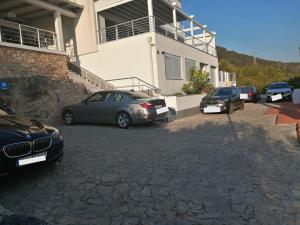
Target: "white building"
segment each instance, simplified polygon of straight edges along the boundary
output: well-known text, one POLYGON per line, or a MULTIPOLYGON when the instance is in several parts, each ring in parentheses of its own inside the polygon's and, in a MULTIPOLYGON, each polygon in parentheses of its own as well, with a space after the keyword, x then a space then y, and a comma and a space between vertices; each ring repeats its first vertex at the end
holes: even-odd
POLYGON ((177 0, 72 0, 55 0, 51 1, 43 0, 1 0, 0 6, 0 43, 13 43, 19 45, 26 45, 35 50, 41 49, 60 54, 65 52, 71 62, 90 74, 105 80, 119 88, 142 87, 159 89, 164 94, 172 94, 180 91, 183 84, 189 81, 190 69, 195 67, 210 73, 211 83, 215 86, 219 85, 218 61, 216 49, 216 33, 209 31, 206 26, 194 20, 194 16, 185 13, 181 8, 181 1, 177 0))

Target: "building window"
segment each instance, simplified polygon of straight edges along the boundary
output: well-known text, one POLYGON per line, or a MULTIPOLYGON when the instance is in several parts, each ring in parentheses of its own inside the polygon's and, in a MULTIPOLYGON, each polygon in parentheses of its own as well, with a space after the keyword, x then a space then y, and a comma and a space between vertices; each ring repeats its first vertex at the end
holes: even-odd
POLYGON ((185 64, 186 76, 186 80, 189 81, 191 76, 192 69, 196 69, 197 68, 197 64, 196 61, 188 59, 185 59, 185 64))
POLYGON ((203 63, 200 63, 200 70, 203 72, 207 72, 207 69, 208 65, 203 63))
POLYGON ((173 55, 164 53, 165 59, 165 66, 166 78, 172 80, 182 79, 181 78, 181 58, 178 56, 173 55))

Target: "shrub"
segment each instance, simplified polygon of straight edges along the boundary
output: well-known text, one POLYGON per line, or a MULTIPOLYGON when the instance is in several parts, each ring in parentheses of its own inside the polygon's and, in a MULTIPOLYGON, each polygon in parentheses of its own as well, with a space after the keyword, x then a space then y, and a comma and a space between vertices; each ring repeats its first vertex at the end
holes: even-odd
POLYGON ((193 94, 197 94, 201 93, 204 88, 208 85, 209 81, 209 73, 201 71, 202 70, 192 69, 191 72, 190 82, 186 84, 183 85, 182 90, 185 94, 189 95, 193 94))

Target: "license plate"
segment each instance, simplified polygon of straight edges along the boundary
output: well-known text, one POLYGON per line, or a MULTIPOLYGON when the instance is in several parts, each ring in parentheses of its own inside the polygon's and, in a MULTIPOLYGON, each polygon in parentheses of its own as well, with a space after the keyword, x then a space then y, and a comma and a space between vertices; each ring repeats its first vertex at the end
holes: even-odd
POLYGON ((17 162, 17 166, 19 166, 19 167, 27 165, 36 163, 46 161, 47 153, 48 152, 44 152, 44 153, 37 154, 32 156, 20 159, 17 162))
POLYGON ((248 99, 248 94, 240 94, 240 99, 248 99))
POLYGON ((278 95, 271 96, 272 101, 282 100, 280 99, 282 99, 282 95, 280 94, 276 94, 278 95))
POLYGON ((221 108, 216 106, 208 106, 204 108, 204 113, 217 113, 221 112, 221 108))
POLYGON ((169 111, 168 107, 161 107, 163 108, 156 109, 156 113, 159 115, 160 114, 165 113, 169 111))

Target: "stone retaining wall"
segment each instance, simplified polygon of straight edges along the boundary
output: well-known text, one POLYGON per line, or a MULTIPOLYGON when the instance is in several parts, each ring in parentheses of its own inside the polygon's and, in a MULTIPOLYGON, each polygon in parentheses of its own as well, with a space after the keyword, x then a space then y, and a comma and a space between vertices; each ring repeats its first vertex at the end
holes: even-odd
POLYGON ((68 73, 67 62, 67 56, 61 53, 53 53, 37 49, 38 48, 32 48, 32 50, 18 47, 13 45, 7 46, 3 44, 0 44, 0 78, 16 77, 33 76, 37 75, 44 76, 66 77, 68 73))

